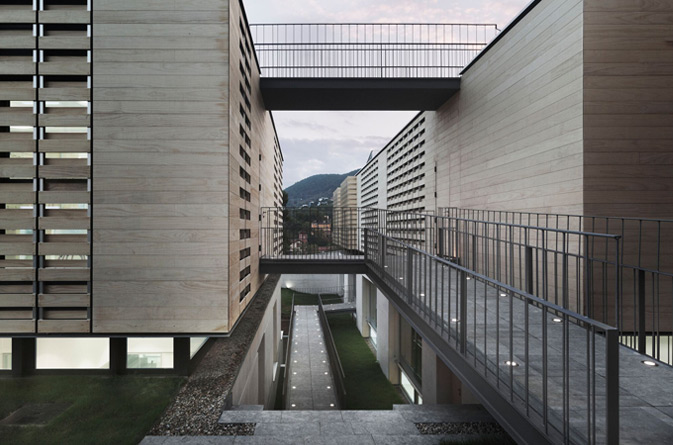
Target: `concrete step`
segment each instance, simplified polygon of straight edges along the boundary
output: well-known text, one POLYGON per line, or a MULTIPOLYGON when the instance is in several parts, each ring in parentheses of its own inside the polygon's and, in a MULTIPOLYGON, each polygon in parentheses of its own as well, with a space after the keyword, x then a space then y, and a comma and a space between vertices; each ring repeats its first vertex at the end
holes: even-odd
POLYGON ((496 422, 493 418, 483 406, 479 405, 393 405, 393 411, 401 414, 405 420, 416 423, 431 423, 454 422, 496 422))
POLYGON ((231 409, 231 410, 236 411, 263 411, 265 406, 261 405, 234 405, 231 409))

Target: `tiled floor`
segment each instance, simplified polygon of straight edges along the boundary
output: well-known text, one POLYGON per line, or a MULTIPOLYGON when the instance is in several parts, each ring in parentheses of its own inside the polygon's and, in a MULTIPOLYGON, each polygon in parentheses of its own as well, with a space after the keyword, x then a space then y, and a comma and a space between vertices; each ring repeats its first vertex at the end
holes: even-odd
POLYGON ((337 401, 332 372, 323 334, 319 319, 317 306, 295 306, 295 324, 290 354, 290 369, 286 410, 337 410, 337 401))

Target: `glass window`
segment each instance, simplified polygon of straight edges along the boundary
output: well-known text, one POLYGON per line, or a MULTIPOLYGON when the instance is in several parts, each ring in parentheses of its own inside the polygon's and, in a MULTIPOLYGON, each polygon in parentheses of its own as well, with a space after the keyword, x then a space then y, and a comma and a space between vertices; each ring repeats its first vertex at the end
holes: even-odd
POLYGON ((0 338, 0 370, 12 370, 12 343, 11 338, 0 338))
POLYGON ((369 285, 369 299, 367 319, 368 322, 375 330, 377 326, 377 294, 376 289, 373 285, 369 285))
POLYGON ((194 337, 190 338, 190 358, 193 358, 203 346, 206 342, 208 339, 208 337, 194 337))
POLYGON ((376 349, 377 346, 377 332, 375 327, 370 324, 369 323, 370 331, 370 337, 369 337, 371 342, 376 349))
POLYGON ((408 324, 404 318, 400 317, 399 339, 400 355, 399 353, 400 361, 403 362, 413 373, 413 377, 420 385, 422 381, 422 340, 419 334, 408 324))
POLYGON ((38 338, 36 341, 36 365, 37 369, 109 369, 109 364, 110 350, 108 338, 38 338))
POLYGON ((420 405, 424 402, 423 401, 421 394, 413 384, 406 373, 400 368, 400 384, 403 391, 407 397, 412 403, 420 405))
POLYGON ((168 369, 173 368, 173 338, 129 338, 127 345, 127 367, 130 369, 168 369))

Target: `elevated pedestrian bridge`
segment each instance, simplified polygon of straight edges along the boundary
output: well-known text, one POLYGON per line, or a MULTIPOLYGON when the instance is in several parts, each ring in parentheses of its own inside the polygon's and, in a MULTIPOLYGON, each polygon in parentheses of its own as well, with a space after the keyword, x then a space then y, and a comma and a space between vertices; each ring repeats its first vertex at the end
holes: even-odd
POLYGON ((265 24, 249 25, 262 76, 260 84, 266 108, 273 110, 436 110, 460 89, 460 72, 498 33, 496 25, 459 24, 265 24))
POLYGON ((634 308, 622 300, 621 282, 610 278, 621 273, 620 235, 430 215, 423 215, 368 209, 329 209, 330 224, 326 224, 326 210, 265 209, 262 220, 263 256, 261 262, 262 272, 284 273, 284 267, 291 265, 294 274, 299 266, 307 273, 327 273, 328 263, 346 262, 366 274, 444 362, 479 399, 519 443, 635 443, 668 441, 673 435, 673 414, 670 409, 673 368, 633 349, 628 331, 633 329, 619 320, 634 308), (301 212, 313 212, 308 218, 301 212))

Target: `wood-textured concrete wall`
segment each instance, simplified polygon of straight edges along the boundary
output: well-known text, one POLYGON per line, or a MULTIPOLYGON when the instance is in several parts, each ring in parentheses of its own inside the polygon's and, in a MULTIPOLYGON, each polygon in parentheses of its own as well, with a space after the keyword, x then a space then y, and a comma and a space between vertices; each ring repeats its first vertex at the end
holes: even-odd
POLYGON ((524 210, 551 212, 581 212, 583 201, 583 101, 582 62, 583 0, 543 0, 515 26, 463 75, 460 92, 435 113, 434 139, 428 143, 436 145, 438 207, 452 207, 524 210))
POLYGON ((584 95, 585 99, 584 122, 584 178, 585 182, 584 213, 589 215, 673 218, 673 2, 664 1, 584 0, 584 95))
POLYGON ((95 333, 225 332, 229 330, 229 171, 230 163, 229 140, 229 0, 198 0, 186 2, 166 2, 150 0, 95 0, 93 4, 93 102, 93 325, 95 333))
POLYGON ((282 202, 282 156, 271 114, 265 108, 259 85, 260 73, 255 56, 253 43, 243 8, 239 0, 230 0, 229 78, 230 82, 229 144, 230 148, 229 167, 229 192, 228 196, 230 221, 229 234, 229 260, 228 271, 230 279, 228 292, 229 300, 229 325, 233 325, 263 282, 265 276, 259 273, 259 262, 261 246, 259 215, 262 207, 280 206, 282 202))

